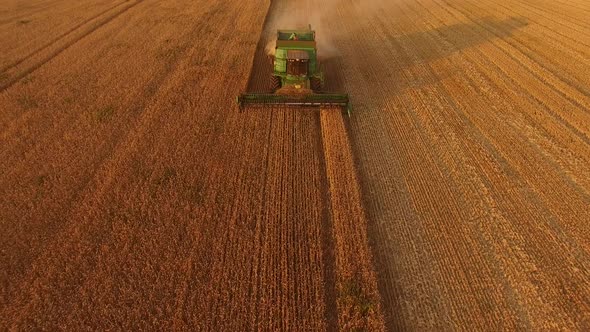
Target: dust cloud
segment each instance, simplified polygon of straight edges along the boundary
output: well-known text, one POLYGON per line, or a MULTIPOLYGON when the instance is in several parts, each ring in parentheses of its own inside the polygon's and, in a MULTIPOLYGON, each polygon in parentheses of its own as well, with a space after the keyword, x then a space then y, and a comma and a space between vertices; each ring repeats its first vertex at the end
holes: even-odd
POLYGON ((271 13, 272 17, 270 18, 269 23, 272 34, 265 48, 267 54, 273 56, 275 51, 276 39, 274 34, 277 29, 306 29, 310 23, 312 29, 316 31, 316 39, 318 47, 318 56, 322 58, 336 57, 340 55, 340 51, 338 45, 338 41, 346 37, 344 32, 330 24, 335 21, 342 21, 341 15, 343 15, 342 7, 354 6, 357 14, 362 14, 354 17, 347 18, 347 21, 354 25, 362 24, 368 20, 372 14, 376 12, 384 0, 321 0, 288 1, 276 0, 270 1, 280 1, 280 4, 271 4, 271 7, 277 8, 276 13, 271 13))

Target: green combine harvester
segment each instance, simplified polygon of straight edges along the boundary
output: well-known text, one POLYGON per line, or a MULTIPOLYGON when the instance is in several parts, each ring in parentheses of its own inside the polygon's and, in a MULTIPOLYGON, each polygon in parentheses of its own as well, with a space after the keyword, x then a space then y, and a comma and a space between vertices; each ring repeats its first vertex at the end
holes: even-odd
POLYGON ((246 105, 279 105, 316 107, 321 106, 339 106, 345 108, 350 115, 350 109, 348 94, 324 93, 322 89, 324 78, 317 57, 317 50, 315 38, 315 32, 309 25, 308 29, 300 30, 278 30, 274 57, 273 61, 272 86, 273 93, 268 94, 252 93, 244 93, 236 98, 241 110, 246 105))

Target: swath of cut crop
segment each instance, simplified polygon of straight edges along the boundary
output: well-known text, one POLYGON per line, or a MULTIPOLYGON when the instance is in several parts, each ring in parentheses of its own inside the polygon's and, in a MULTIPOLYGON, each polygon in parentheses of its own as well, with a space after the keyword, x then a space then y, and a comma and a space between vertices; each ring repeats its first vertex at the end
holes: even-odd
POLYGON ((385 330, 381 309, 380 299, 367 236, 367 221, 362 205, 353 159, 340 109, 341 108, 321 108, 321 120, 323 144, 326 161, 326 169, 330 191, 330 200, 332 223, 335 242, 336 289, 337 297, 339 330, 356 330, 381 331, 385 330))

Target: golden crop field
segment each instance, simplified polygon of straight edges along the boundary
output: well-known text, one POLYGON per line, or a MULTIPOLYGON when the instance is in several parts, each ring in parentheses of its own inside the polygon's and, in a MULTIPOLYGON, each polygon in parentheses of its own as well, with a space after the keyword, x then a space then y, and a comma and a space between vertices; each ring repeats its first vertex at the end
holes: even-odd
POLYGON ((69 0, 0 1, 0 318, 0 330, 186 330, 190 331, 453 330, 590 330, 590 83, 590 3, 580 0, 369 0, 254 0, 250 1, 110 0, 79 2, 69 0), (348 92, 354 109, 350 118, 338 107, 249 107, 239 112, 235 96, 244 91, 267 91, 272 67, 268 52, 278 29, 310 23, 316 29, 319 56, 325 72, 326 90, 348 92))

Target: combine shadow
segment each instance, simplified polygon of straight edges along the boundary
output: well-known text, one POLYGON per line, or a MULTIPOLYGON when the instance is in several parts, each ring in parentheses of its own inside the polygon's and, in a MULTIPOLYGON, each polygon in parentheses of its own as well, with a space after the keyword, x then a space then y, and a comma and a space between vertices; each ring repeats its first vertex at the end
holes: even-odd
POLYGON ((345 73, 344 69, 346 68, 342 56, 330 56, 332 57, 322 58, 319 59, 321 68, 324 74, 324 83, 323 90, 327 92, 341 92, 345 91, 345 73))
POLYGON ((280 11, 279 1, 271 1, 267 13, 263 22, 263 27, 257 45, 250 72, 245 91, 249 93, 272 93, 271 84, 271 77, 273 68, 272 57, 268 54, 266 49, 268 44, 275 36, 275 29, 273 29, 275 19, 274 15, 280 11))
POLYGON ((511 17, 503 20, 499 20, 492 17, 485 17, 475 21, 474 23, 460 23, 441 27, 427 31, 398 36, 389 36, 389 41, 393 44, 412 51, 421 62, 434 60, 449 56, 453 53, 487 42, 494 39, 503 39, 512 35, 515 31, 529 25, 525 18, 511 17), (436 40, 432 39, 433 35, 439 38, 436 40))
MULTIPOLYGON (((325 74, 327 81, 334 80, 328 84, 340 90, 345 87, 351 91, 356 91, 355 86, 356 82, 349 81, 343 82, 342 73, 346 66, 356 66, 358 71, 365 80, 379 85, 373 89, 376 93, 381 89, 387 90, 375 94, 377 98, 381 96, 390 96, 409 88, 417 88, 435 83, 452 75, 459 74, 455 71, 446 73, 442 75, 433 75, 424 70, 424 75, 415 76, 411 81, 400 79, 402 71, 408 68, 427 64, 450 56, 461 51, 486 43, 495 39, 504 39, 510 36, 516 31, 528 25, 526 19, 518 17, 512 17, 501 20, 490 17, 485 17, 470 23, 459 23, 404 35, 396 35, 394 31, 386 32, 386 39, 371 39, 370 35, 365 39, 352 41, 341 39, 342 43, 346 42, 352 49, 362 53, 362 60, 355 55, 352 61, 344 57, 344 65, 341 58, 328 59, 325 74), (375 49, 374 45, 380 45, 390 54, 384 59, 383 51, 373 54, 366 50, 375 49), (381 64, 381 69, 375 64, 381 64), (390 85, 389 80, 393 81, 390 85)), ((360 29, 355 35, 363 35, 360 29)))

